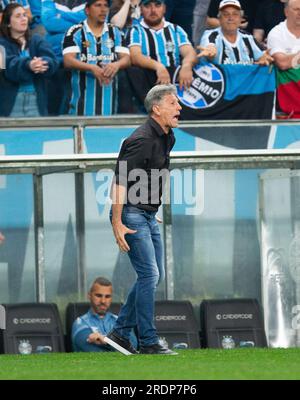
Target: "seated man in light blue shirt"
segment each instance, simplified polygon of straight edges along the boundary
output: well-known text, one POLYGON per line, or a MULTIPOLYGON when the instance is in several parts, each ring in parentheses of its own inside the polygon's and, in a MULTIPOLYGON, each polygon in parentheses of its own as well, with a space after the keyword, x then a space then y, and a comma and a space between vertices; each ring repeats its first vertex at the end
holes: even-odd
MULTIPOLYGON (((88 297, 90 301, 91 308, 87 313, 77 318, 74 322, 72 328, 72 346, 74 351, 79 352, 99 352, 112 351, 112 348, 104 342, 104 337, 113 329, 117 316, 114 314, 108 311, 112 301, 112 283, 104 277, 99 277, 94 280, 88 293, 88 297)), ((137 340, 133 332, 131 336, 131 341, 134 347, 137 347, 137 340)))

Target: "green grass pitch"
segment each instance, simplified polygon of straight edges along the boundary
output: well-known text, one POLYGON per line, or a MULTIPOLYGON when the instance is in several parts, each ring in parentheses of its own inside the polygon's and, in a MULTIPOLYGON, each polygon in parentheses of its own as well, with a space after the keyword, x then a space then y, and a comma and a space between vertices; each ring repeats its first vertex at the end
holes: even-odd
POLYGON ((142 355, 125 356, 119 353, 65 353, 18 355, 0 355, 0 380, 137 380, 280 380, 300 380, 300 348, 280 349, 247 348, 241 349, 220 350, 216 349, 180 350, 178 356, 142 355))

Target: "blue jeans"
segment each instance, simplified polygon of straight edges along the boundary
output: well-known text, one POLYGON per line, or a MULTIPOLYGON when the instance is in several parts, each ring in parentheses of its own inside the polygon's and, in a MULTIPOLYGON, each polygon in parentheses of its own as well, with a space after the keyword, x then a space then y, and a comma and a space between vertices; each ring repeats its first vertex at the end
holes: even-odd
POLYGON ((35 92, 18 92, 15 101, 13 108, 10 114, 10 117, 16 117, 14 118, 23 117, 39 117, 40 115, 37 104, 37 97, 35 92))
POLYGON ((114 330, 124 338, 129 339, 130 333, 133 327, 137 326, 140 344, 142 346, 147 346, 158 343, 158 337, 154 322, 154 310, 155 294, 156 288, 159 282, 164 279, 163 250, 158 224, 155 218, 156 212, 145 211, 131 206, 124 206, 122 216, 122 223, 129 228, 138 231, 133 234, 127 234, 125 238, 130 248, 128 254, 137 275, 137 279, 129 293, 126 302, 122 307, 115 325, 114 330))

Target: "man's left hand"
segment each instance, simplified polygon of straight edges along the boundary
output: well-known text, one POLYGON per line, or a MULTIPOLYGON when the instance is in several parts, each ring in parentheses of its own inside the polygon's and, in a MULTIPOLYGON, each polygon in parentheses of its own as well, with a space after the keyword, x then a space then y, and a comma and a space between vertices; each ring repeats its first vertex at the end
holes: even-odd
POLYGON ((263 54, 258 60, 255 64, 257 64, 263 66, 267 66, 273 63, 274 61, 273 57, 270 55, 268 50, 263 53, 263 54))
POLYGON ((109 84, 119 70, 119 66, 118 66, 117 62, 113 62, 108 64, 103 65, 103 75, 106 80, 107 80, 109 84))

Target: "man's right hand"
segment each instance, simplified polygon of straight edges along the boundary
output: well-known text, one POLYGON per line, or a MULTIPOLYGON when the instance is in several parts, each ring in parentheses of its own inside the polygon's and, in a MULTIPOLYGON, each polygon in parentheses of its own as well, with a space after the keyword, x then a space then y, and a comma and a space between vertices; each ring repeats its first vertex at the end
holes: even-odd
POLYGON ((198 58, 205 57, 210 58, 208 59, 213 59, 217 54, 217 50, 215 46, 213 45, 209 45, 205 47, 201 46, 197 46, 197 49, 200 50, 200 54, 199 52, 197 55, 198 58))
POLYGON ((246 30, 248 26, 249 22, 248 21, 246 18, 243 18, 240 25, 240 29, 246 30))
POLYGON ((95 332, 93 333, 92 333, 88 336, 87 341, 89 343, 93 343, 99 345, 106 345, 106 342, 104 340, 105 336, 101 335, 99 332, 95 332))
POLYGON ((122 222, 117 222, 117 223, 112 221, 112 226, 114 235, 117 243, 121 251, 127 252, 131 249, 130 248, 126 240, 125 239, 125 235, 128 234, 133 234, 137 232, 136 230, 129 229, 129 228, 125 226, 122 222))
POLYGON ((164 65, 160 64, 158 64, 158 65, 155 71, 156 71, 157 79, 156 84, 169 84, 171 81, 170 75, 167 69, 164 65))

